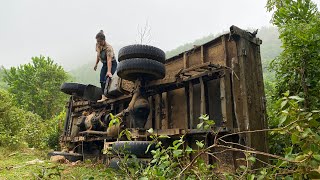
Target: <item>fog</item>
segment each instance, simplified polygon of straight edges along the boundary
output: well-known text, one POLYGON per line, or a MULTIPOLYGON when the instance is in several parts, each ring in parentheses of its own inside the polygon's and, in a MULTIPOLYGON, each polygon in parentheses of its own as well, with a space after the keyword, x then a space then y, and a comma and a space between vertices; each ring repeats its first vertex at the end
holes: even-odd
POLYGON ((150 37, 144 43, 160 47, 166 52, 178 46, 210 34, 216 34, 229 29, 232 24, 242 28, 259 28, 263 26, 270 26, 271 13, 267 13, 265 8, 266 0, 226 0, 222 1, 204 0, 193 1, 189 0, 113 0, 57 0, 53 1, 45 0, 0 0, 0 64, 7 68, 31 61, 31 57, 40 55, 49 56, 68 70, 90 61, 94 64, 95 58, 95 36, 101 28, 105 31, 107 40, 117 52, 123 46, 139 42, 139 30, 148 25, 150 37))

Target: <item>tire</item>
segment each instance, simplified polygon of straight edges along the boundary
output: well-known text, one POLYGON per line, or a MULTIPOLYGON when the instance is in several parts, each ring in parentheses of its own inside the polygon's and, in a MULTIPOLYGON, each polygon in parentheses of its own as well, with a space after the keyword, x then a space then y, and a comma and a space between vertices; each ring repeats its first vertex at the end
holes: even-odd
POLYGON ((155 145, 153 143, 150 147, 147 153, 145 153, 148 147, 152 142, 150 141, 116 141, 112 146, 112 150, 113 154, 118 154, 122 155, 127 153, 130 154, 134 155, 138 158, 150 158, 152 157, 151 150, 153 150, 155 149, 155 145))
POLYGON ((110 160, 109 167, 110 168, 117 170, 121 168, 118 167, 120 166, 119 162, 120 164, 120 159, 118 158, 113 158, 110 160))
POLYGON ((135 44, 136 45, 132 45, 126 46, 120 49, 118 55, 118 61, 120 62, 127 59, 138 58, 144 58, 151 59, 157 61, 161 63, 165 63, 165 52, 160 49, 159 48, 147 45, 135 44))
POLYGON ((72 95, 74 94, 81 97, 83 96, 86 86, 87 85, 76 83, 63 83, 60 88, 61 91, 67 94, 72 95))
POLYGON ((127 59, 118 63, 117 74, 120 78, 125 79, 130 81, 134 81, 138 79, 138 78, 142 78, 146 80, 154 80, 163 79, 165 76, 165 68, 164 64, 160 63, 160 62, 149 59, 141 58, 136 58, 132 59, 127 59))
POLYGON ((83 158, 83 155, 78 153, 71 153, 56 151, 52 151, 54 152, 49 152, 48 154, 49 158, 52 156, 60 155, 65 157, 68 161, 73 162, 77 162, 75 161, 81 160, 82 162, 83 158))
POLYGON ((83 98, 88 100, 96 102, 97 100, 101 99, 102 93, 102 91, 100 87, 97 87, 93 85, 90 84, 86 86, 83 94, 83 98))

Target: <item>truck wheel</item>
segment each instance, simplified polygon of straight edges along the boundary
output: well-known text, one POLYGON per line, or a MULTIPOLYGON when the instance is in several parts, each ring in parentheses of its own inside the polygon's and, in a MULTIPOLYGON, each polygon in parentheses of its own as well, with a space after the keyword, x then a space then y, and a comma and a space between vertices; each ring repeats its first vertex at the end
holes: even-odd
POLYGON ((120 166, 119 162, 120 164, 120 159, 118 158, 112 158, 109 163, 109 168, 116 169, 116 170, 120 169, 119 166, 120 166))
POLYGON ((76 83, 63 83, 60 88, 61 91, 67 94, 71 95, 76 94, 76 95, 81 97, 82 96, 83 96, 86 86, 87 85, 76 83))
POLYGON ((135 44, 136 45, 132 45, 126 46, 120 49, 118 55, 118 61, 120 62, 123 60, 135 58, 144 58, 151 59, 157 61, 161 63, 165 63, 165 53, 160 49, 159 48, 147 45, 135 44))
POLYGON ((139 158, 150 158, 152 157, 151 150, 153 150, 155 149, 155 145, 153 143, 150 147, 147 153, 146 152, 146 151, 148 147, 152 142, 150 141, 116 141, 112 146, 112 150, 113 154, 118 154, 122 155, 128 153, 126 154, 131 154, 136 156, 139 158))
POLYGON ((121 78, 131 81, 134 81, 138 79, 138 78, 142 78, 146 80, 154 80, 161 79, 165 77, 165 68, 164 64, 160 63, 160 62, 149 59, 141 58, 136 58, 132 59, 127 59, 123 61, 119 62, 117 70, 117 75, 121 78))

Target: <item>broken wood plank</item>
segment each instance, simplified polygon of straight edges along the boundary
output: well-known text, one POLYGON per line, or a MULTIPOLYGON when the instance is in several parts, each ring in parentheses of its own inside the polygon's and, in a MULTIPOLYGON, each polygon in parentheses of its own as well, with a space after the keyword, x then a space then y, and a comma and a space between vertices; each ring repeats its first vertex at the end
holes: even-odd
POLYGON ((190 80, 188 89, 189 91, 189 109, 190 107, 189 112, 189 128, 192 129, 193 129, 193 125, 194 117, 193 119, 194 113, 193 105, 194 103, 194 98, 193 89, 193 85, 191 81, 190 80))
POLYGON ((204 82, 202 77, 199 78, 200 82, 201 93, 200 98, 200 107, 201 105, 200 110, 200 115, 202 115, 206 114, 206 100, 205 96, 206 98, 205 91, 205 87, 204 82))
POLYGON ((149 98, 148 96, 149 108, 150 106, 150 111, 145 127, 147 129, 153 128, 153 114, 154 110, 153 103, 153 99, 151 95, 149 98))
POLYGON ((200 55, 201 63, 204 63, 204 48, 205 47, 201 46, 200 55))
POLYGON ((164 112, 163 115, 164 113, 164 118, 162 120, 161 126, 162 125, 161 129, 168 129, 169 125, 169 106, 170 102, 169 104, 168 94, 169 93, 165 92, 163 93, 162 94, 162 100, 164 103, 164 109, 163 107, 164 112))
POLYGON ((161 101, 162 99, 161 94, 156 94, 155 97, 155 129, 160 129, 161 127, 162 112, 161 101))
POLYGON ((183 61, 184 69, 188 68, 188 61, 187 63, 188 60, 187 53, 184 53, 183 56, 183 61))

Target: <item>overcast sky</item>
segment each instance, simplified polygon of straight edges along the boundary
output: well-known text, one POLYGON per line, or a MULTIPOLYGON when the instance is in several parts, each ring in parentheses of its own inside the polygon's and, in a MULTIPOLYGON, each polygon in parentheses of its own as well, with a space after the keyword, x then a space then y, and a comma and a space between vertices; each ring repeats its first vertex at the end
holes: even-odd
MULTIPOLYGON (((7 68, 30 62, 31 57, 40 55, 49 56, 56 62, 62 65, 68 70, 90 61, 94 64, 95 58, 95 35, 101 29, 105 30, 107 40, 117 52, 122 46, 139 42, 139 36, 138 29, 144 27, 148 21, 151 36, 149 44, 160 47, 166 52, 178 46, 210 34, 215 34, 227 30, 232 24, 242 28, 258 28, 262 26, 270 26, 271 14, 266 12, 265 5, 267 0, 178 0, 63 0, 0 0, 0 64, 7 68)), ((320 0, 314 0, 319 6, 320 0)))

